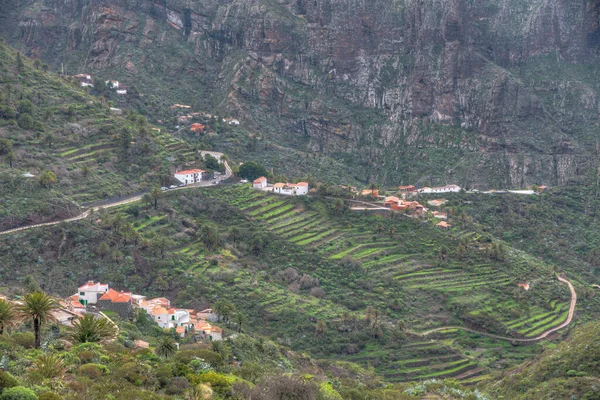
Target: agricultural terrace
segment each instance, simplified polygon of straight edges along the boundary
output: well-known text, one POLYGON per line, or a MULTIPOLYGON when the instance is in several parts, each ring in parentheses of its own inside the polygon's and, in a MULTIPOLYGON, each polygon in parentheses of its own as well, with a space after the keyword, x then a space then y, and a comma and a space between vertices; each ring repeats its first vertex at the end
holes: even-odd
MULTIPOLYGON (((315 265, 311 269, 317 273, 328 299, 335 295, 336 287, 345 286, 353 298, 340 301, 350 309, 372 307, 384 310, 391 323, 399 319, 416 331, 454 324, 514 337, 531 337, 564 321, 570 293, 564 286, 554 281, 552 270, 538 260, 507 247, 501 255, 489 253, 494 239, 478 233, 456 230, 444 233, 427 223, 405 218, 385 219, 346 213, 318 200, 281 197, 256 191, 246 187, 227 187, 205 193, 214 201, 225 202, 262 226, 268 232, 289 243, 294 252, 309 252, 315 265), (535 281, 534 290, 526 292, 516 284, 523 279, 535 281), (324 265, 337 265, 345 271, 344 276, 336 275, 324 265), (466 254, 456 254, 459 244, 467 249, 466 254), (327 281, 333 281, 331 291, 327 287, 327 281)), ((484 374, 479 361, 458 351, 450 359, 416 353, 405 356, 402 350, 402 359, 387 360, 379 368, 389 379, 402 380, 450 376, 458 376, 468 381, 484 374)), ((451 331, 435 336, 450 342, 464 338, 464 334, 451 331)), ((371 362, 378 357, 367 348, 356 359, 371 362)), ((514 357, 520 358, 523 351, 519 350, 514 357)))

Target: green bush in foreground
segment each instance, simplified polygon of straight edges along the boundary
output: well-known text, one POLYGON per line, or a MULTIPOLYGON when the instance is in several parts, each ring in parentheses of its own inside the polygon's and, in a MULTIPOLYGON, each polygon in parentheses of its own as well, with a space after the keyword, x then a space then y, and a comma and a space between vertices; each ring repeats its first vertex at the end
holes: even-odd
POLYGON ((0 396, 0 400, 38 400, 38 397, 33 390, 20 386, 15 387, 4 390, 0 396))

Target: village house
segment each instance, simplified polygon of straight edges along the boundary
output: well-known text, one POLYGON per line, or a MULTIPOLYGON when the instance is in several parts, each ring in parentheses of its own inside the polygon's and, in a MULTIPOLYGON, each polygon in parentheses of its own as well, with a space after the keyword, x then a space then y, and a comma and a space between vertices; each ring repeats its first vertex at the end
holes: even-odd
POLYGON ((432 215, 433 215, 434 218, 443 219, 447 219, 447 213, 438 211, 433 211, 432 215))
POLYGON ((127 92, 127 87, 123 86, 120 87, 120 88, 116 90, 116 94, 119 95, 127 95, 128 91, 127 92))
POLYGON ((119 292, 113 289, 109 289, 103 296, 98 299, 97 305, 98 309, 105 311, 112 311, 117 313, 120 317, 124 319, 129 318, 133 309, 133 304, 132 293, 128 292, 121 291, 119 292))
POLYGON ((401 194, 402 193, 411 193, 416 191, 416 187, 413 185, 409 185, 407 186, 399 186, 398 188, 401 194))
POLYGON ((113 114, 118 115, 122 115, 123 113, 122 109, 111 107, 110 106, 109 111, 113 114))
POLYGON ((428 205, 436 207, 439 207, 447 203, 447 200, 445 199, 437 199, 435 200, 429 200, 427 203, 428 205))
POLYGON ((443 193, 460 192, 461 188, 459 186, 455 185, 446 185, 448 186, 432 187, 434 188, 425 187, 419 190, 420 193, 425 193, 423 194, 432 193, 443 193))
POLYGON ((205 128, 205 126, 199 123, 193 123, 190 128, 191 131, 197 134, 203 133, 205 128))
POLYGON ((369 196, 375 198, 379 197, 379 193, 378 189, 374 189, 372 190, 370 189, 366 189, 361 191, 361 196, 365 197, 369 196))
POLYGON ((521 282, 523 283, 518 283, 518 285, 519 287, 524 289, 525 291, 529 291, 530 287, 530 283, 528 282, 521 282))
POLYGON ((287 183, 277 183, 273 185, 273 192, 278 194, 296 196, 303 196, 308 194, 309 187, 307 182, 300 182, 295 184, 287 183))
POLYGON ((184 184, 191 184, 201 182, 203 179, 204 170, 196 169, 188 170, 179 171, 174 174, 175 179, 184 184))
POLYGON ((118 89, 120 84, 119 81, 113 80, 109 80, 105 81, 105 86, 110 89, 118 89))
POLYGON ((538 192, 544 192, 549 189, 548 188, 548 187, 544 185, 538 187, 538 192))
POLYGON ((384 199, 384 207, 391 208, 392 205, 396 205, 400 204, 402 200, 399 198, 395 196, 389 196, 384 199))
POLYGON ((442 229, 447 230, 451 228, 451 225, 445 221, 444 221, 437 223, 436 226, 442 229))
POLYGON ((253 181, 253 188, 258 189, 262 189, 266 188, 268 184, 267 179, 266 177, 262 176, 253 181))
POLYGON ((93 281, 89 281, 84 285, 78 288, 78 301, 84 306, 97 304, 99 298, 103 296, 109 289, 109 284, 96 283, 93 281))
POLYGON ((229 125, 233 125, 237 126, 241 124, 240 123, 239 120, 231 118, 226 118, 222 120, 223 122, 228 124, 229 125))
POLYGON ((177 104, 175 104, 170 107, 171 110, 174 110, 178 108, 185 109, 191 109, 191 106, 187 105, 177 104))
POLYGON ((94 87, 92 76, 88 74, 80 74, 73 76, 78 80, 79 80, 81 88, 82 87, 94 87))

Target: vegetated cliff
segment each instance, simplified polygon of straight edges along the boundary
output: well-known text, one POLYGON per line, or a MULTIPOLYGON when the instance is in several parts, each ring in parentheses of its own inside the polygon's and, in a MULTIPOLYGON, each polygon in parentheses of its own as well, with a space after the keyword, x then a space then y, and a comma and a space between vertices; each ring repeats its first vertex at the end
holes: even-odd
POLYGON ((532 183, 556 185, 596 177, 599 124, 598 86, 600 31, 598 0, 226 0, 53 0, 10 2, 5 0, 1 10, 3 35, 19 47, 58 66, 65 62, 70 72, 89 70, 113 76, 128 76, 142 91, 172 101, 189 101, 202 107, 233 113, 266 137, 296 148, 329 153, 359 168, 362 179, 377 179, 388 183, 415 182, 422 184, 453 182, 468 186, 522 186, 532 183))

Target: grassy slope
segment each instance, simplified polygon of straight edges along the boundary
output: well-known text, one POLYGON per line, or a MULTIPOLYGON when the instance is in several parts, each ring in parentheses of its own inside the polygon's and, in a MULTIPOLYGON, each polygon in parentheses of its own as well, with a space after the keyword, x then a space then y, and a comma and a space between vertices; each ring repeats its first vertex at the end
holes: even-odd
POLYGON ((516 399, 545 399, 554 400, 570 398, 593 399, 598 397, 598 388, 597 383, 600 378, 598 371, 598 361, 600 357, 600 324, 594 322, 578 328, 571 337, 551 350, 546 351, 537 361, 529 362, 526 366, 510 372, 499 385, 494 385, 492 392, 497 398, 516 399))
POLYGON ((16 51, 0 43, 0 104, 13 110, 17 114, 0 118, 0 138, 8 138, 13 144, 16 159, 11 170, 6 158, 0 160, 0 185, 2 192, 0 203, 0 229, 18 225, 26 221, 35 222, 76 212, 77 204, 135 192, 146 186, 160 184, 160 178, 169 175, 169 168, 174 164, 166 159, 173 156, 180 165, 186 161, 192 162, 196 159, 192 147, 152 128, 144 119, 134 114, 123 116, 111 115, 108 106, 90 95, 75 83, 45 72, 23 56, 24 67, 17 72, 16 51), (38 175, 46 169, 56 173, 59 182, 50 189, 42 188, 35 178, 24 179, 21 174, 28 172, 38 175), (33 130, 20 122, 24 112, 19 112, 19 105, 24 101, 30 101, 34 108, 27 112, 35 120, 33 130))
POLYGON ((250 330, 268 335, 295 349, 309 351, 321 358, 349 360, 372 366, 385 380, 394 381, 461 375, 471 379, 486 372, 476 367, 500 367, 514 364, 539 352, 541 345, 513 347, 509 344, 455 331, 440 333, 432 341, 406 335, 394 326, 401 319, 412 331, 465 322, 494 331, 512 334, 507 325, 520 318, 531 319, 528 329, 556 325, 559 321, 530 318, 550 312, 568 299, 568 290, 551 280, 552 268, 518 251, 508 250, 505 261, 490 259, 485 250, 489 245, 489 237, 467 232, 440 232, 432 224, 404 218, 391 220, 336 213, 328 203, 305 199, 282 199, 263 195, 244 187, 227 187, 168 195, 157 211, 138 204, 100 216, 101 223, 82 222, 3 238, 1 242, 2 281, 21 281, 28 274, 36 276, 50 290, 68 294, 84 279, 100 279, 116 286, 153 295, 166 294, 179 304, 200 307, 211 305, 217 299, 229 299, 249 315, 250 330), (535 291, 524 293, 515 286, 524 275, 539 281, 535 291), (368 306, 379 311, 375 326, 364 318, 368 306), (461 239, 470 250, 460 260, 454 251, 461 239), (311 277, 289 279, 281 272, 289 268, 311 277), (449 249, 449 260, 440 264, 438 252, 443 245, 449 249), (326 334, 317 335, 314 328, 318 319, 326 322, 326 334), (315 277, 324 293, 311 292, 315 277), (221 239, 218 244, 210 243, 216 232, 221 239), (32 245, 14 246, 24 240, 32 245))

